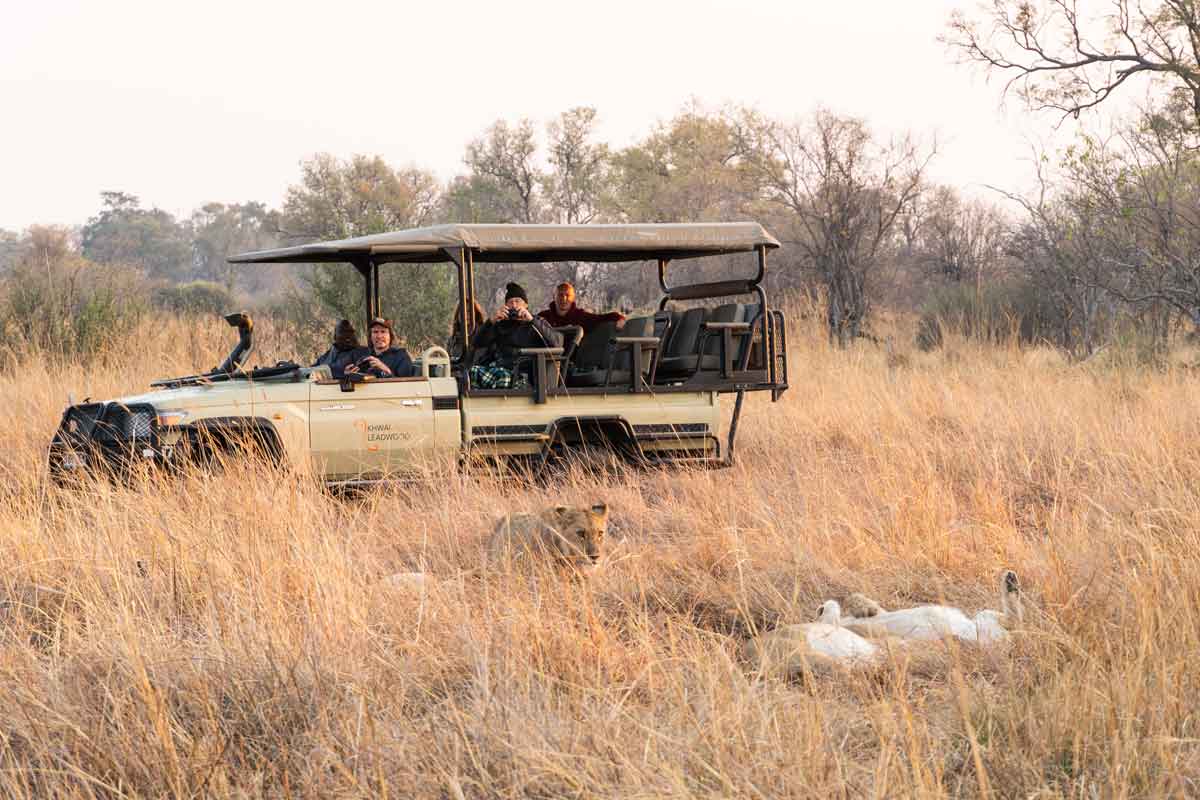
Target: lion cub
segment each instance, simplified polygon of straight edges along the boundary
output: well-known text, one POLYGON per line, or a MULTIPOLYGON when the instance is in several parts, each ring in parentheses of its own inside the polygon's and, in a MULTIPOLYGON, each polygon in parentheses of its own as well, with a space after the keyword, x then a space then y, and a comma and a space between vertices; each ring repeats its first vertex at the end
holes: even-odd
POLYGON ((588 508, 552 507, 537 513, 518 513, 505 516, 496 523, 489 544, 489 555, 494 562, 519 556, 546 557, 576 565, 589 566, 600 560, 606 532, 608 509, 606 504, 598 503, 588 508))

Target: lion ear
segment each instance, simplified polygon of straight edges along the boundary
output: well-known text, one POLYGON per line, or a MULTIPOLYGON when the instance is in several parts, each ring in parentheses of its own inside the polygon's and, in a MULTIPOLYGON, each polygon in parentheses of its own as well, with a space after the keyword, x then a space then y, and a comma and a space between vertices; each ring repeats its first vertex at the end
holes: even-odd
POLYGON ((607 517, 608 511, 607 503, 596 503, 591 508, 591 513, 601 517, 607 517))
POLYGON ((553 513, 559 516, 562 516, 568 513, 570 509, 564 505, 559 505, 554 507, 553 513))

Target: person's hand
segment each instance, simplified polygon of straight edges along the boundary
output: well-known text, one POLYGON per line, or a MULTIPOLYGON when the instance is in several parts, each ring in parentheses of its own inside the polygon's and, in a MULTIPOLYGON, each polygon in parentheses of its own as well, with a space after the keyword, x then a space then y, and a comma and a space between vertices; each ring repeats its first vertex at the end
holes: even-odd
POLYGON ((617 330, 622 330, 625 326, 626 322, 627 321, 623 318, 616 321, 615 326, 617 330))
POLYGON ((501 306, 492 317, 492 321, 499 322, 507 319, 508 309, 506 306, 501 306))
POLYGON ((381 372, 386 376, 392 374, 390 369, 381 361, 376 356, 367 356, 364 360, 371 368, 381 372))
POLYGON ((359 372, 357 364, 348 364, 344 369, 344 373, 356 374, 359 372))
POLYGON ((521 308, 518 313, 517 319, 521 321, 527 322, 532 321, 533 317, 531 313, 528 308, 521 308))

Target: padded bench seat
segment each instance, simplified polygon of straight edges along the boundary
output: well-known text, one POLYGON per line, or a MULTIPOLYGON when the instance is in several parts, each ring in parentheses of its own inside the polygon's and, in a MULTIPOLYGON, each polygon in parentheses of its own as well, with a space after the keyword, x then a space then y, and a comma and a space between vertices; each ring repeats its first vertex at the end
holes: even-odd
MULTIPOLYGON (((585 336, 575 351, 574 362, 566 374, 567 387, 589 387, 631 385, 632 379, 632 348, 650 346, 654 331, 654 317, 630 318, 619 331, 613 322, 602 323, 585 336)), ((650 359, 646 356, 643 360, 643 376, 650 372, 650 359)))

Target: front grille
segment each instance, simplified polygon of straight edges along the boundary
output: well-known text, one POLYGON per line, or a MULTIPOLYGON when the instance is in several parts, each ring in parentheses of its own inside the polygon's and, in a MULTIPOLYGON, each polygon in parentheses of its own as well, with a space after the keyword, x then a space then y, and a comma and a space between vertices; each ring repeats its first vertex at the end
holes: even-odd
POLYGON ((153 438, 156 413, 152 406, 141 405, 127 406, 116 403, 108 404, 102 419, 94 427, 93 439, 100 442, 122 442, 134 440, 144 440, 153 438))
POLYGON ((77 475, 94 470, 122 472, 135 464, 156 462, 162 457, 158 440, 157 412, 151 404, 124 405, 117 403, 77 405, 67 410, 51 444, 48 456, 50 474, 57 480, 73 474, 77 475))

